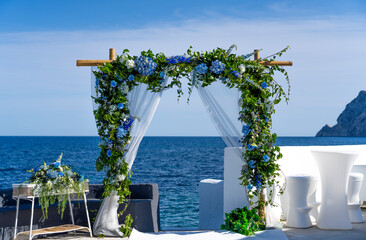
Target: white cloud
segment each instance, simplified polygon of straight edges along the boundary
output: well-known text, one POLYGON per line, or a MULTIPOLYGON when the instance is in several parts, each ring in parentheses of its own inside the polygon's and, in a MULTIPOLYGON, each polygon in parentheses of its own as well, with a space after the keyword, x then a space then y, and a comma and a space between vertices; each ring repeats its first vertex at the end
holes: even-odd
MULTIPOLYGON (((179 26, 152 27, 144 29, 109 31, 45 32, 33 32, 0 34, 0 67, 1 77, 0 100, 1 118, 5 123, 0 128, 0 135, 94 135, 96 131, 91 109, 90 90, 90 72, 88 68, 75 66, 76 59, 108 59, 108 48, 115 47, 118 54, 125 48, 129 48, 134 55, 143 50, 151 49, 155 52, 163 52, 167 55, 181 54, 191 45, 197 50, 209 50, 218 47, 227 48, 234 43, 238 45, 238 53, 242 54, 250 52, 254 49, 262 48, 261 56, 268 56, 290 44, 291 48, 287 54, 283 55, 282 60, 293 60, 294 66, 288 68, 292 84, 292 93, 289 105, 283 104, 278 107, 273 129, 280 135, 314 135, 325 123, 334 124, 336 119, 347 103, 357 96, 359 91, 366 88, 363 57, 366 53, 364 46, 366 39, 366 18, 335 18, 298 21, 250 21, 238 19, 222 18, 212 21, 200 21, 190 20, 179 26), (48 102, 47 106, 41 102, 48 102)), ((215 135, 216 132, 204 112, 199 99, 195 97, 188 108, 183 102, 173 108, 171 103, 175 101, 175 94, 169 92, 163 98, 148 133, 152 135, 215 135), (188 125, 184 129, 176 126, 188 125)))

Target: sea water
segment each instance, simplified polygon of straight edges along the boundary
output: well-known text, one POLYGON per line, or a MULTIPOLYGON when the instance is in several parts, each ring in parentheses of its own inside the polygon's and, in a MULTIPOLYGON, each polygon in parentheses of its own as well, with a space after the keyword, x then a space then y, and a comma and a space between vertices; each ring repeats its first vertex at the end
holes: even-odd
MULTIPOLYGON (((132 169, 132 183, 157 183, 159 188, 161 225, 163 229, 170 227, 198 227, 199 196, 198 189, 200 180, 209 178, 214 179, 223 179, 223 165, 225 144, 220 137, 145 137, 141 144, 132 169)), ((91 183, 100 183, 106 174, 102 171, 96 173, 95 163, 99 153, 99 137, 0 137, 0 189, 11 188, 11 183, 23 183, 30 175, 26 170, 34 168, 44 162, 51 163, 57 159, 59 155, 63 153, 62 163, 73 166, 73 169, 88 178, 91 183)), ((340 145, 366 144, 366 138, 326 138, 304 137, 279 137, 276 143, 280 146, 340 145)))

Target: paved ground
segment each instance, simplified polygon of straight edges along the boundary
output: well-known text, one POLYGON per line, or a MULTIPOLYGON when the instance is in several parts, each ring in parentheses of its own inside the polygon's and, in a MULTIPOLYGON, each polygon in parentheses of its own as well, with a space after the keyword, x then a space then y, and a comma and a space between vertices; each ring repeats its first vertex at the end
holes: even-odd
MULTIPOLYGON (((306 229, 300 229, 288 228, 284 227, 283 231, 290 240, 316 240, 320 239, 322 240, 326 239, 337 240, 366 240, 366 224, 365 222, 361 224, 352 224, 353 228, 352 230, 321 230, 314 226, 310 228, 306 229)), ((366 210, 362 210, 364 221, 366 221, 366 210)))
MULTIPOLYGON (((314 226, 310 228, 306 229, 297 229, 284 227, 283 230, 289 240, 329 240, 327 239, 336 240, 366 240, 366 223, 360 224, 353 224, 353 230, 321 230, 314 226)), ((81 233, 76 235, 70 234, 57 235, 45 238, 38 238, 43 240, 50 239, 59 239, 72 240, 70 239, 84 240, 99 239, 97 238, 90 238, 85 234, 81 233)), ((127 240, 127 238, 110 238, 105 237, 100 239, 104 240, 127 240)), ((365 222, 366 222, 366 209, 363 210, 363 215, 365 222)), ((171 232, 170 230, 166 232, 171 232)))

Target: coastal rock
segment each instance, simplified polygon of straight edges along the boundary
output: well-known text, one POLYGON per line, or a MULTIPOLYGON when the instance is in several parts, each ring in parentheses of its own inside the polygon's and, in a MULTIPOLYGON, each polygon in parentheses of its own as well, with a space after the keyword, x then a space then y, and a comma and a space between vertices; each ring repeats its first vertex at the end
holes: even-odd
POLYGON ((326 124, 316 135, 316 137, 366 137, 366 91, 362 90, 357 97, 348 104, 347 104, 345 109, 339 116, 337 120, 337 124, 332 127, 326 124))

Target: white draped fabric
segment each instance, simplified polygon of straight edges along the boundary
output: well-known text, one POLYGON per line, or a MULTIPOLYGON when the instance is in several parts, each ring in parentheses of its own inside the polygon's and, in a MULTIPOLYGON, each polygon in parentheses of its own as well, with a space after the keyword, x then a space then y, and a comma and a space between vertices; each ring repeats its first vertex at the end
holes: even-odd
POLYGON ((242 153, 241 149, 242 144, 240 142, 241 136, 242 138, 241 129, 242 125, 240 120, 238 119, 239 115, 239 93, 238 89, 234 88, 230 89, 226 87, 223 83, 219 82, 213 82, 210 86, 202 87, 200 81, 194 83, 205 108, 218 132, 222 138, 225 143, 227 147, 233 147, 239 150, 235 153, 240 157, 242 157, 242 153), (216 97, 212 93, 213 91, 216 97))
MULTIPOLYGON (((242 159, 242 145, 239 141, 242 136, 241 130, 241 121, 237 118, 239 117, 238 113, 241 108, 240 97, 238 89, 234 88, 230 89, 220 82, 215 82, 209 86, 202 87, 200 82, 195 80, 194 76, 194 84, 207 111, 218 132, 227 146, 228 147, 235 147, 238 151, 234 152, 242 159)), ((279 207, 272 207, 268 205, 266 208, 266 221, 267 227, 281 228, 279 207)), ((275 203, 280 202, 276 192, 276 188, 274 188, 274 192, 273 199, 275 203)))
MULTIPOLYGON (((130 141, 125 148, 127 152, 125 156, 125 160, 129 167, 130 170, 136 157, 139 146, 151 122, 161 98, 162 92, 151 92, 146 84, 140 84, 134 87, 127 95, 128 101, 128 106, 131 116, 136 117, 130 129, 131 140, 130 141)), ((93 228, 94 235, 98 235, 101 234, 105 236, 123 236, 123 233, 119 229, 120 226, 118 220, 117 211, 119 206, 118 201, 119 197, 114 192, 112 195, 104 199, 98 212, 93 228)), ((92 96, 96 98, 97 94, 95 88, 95 77, 92 72, 92 96)), ((93 109, 96 110, 99 106, 93 102, 93 109)), ((165 86, 168 79, 166 76, 162 85, 165 86)), ((92 67, 92 71, 99 70, 95 67, 92 67)))

